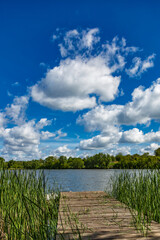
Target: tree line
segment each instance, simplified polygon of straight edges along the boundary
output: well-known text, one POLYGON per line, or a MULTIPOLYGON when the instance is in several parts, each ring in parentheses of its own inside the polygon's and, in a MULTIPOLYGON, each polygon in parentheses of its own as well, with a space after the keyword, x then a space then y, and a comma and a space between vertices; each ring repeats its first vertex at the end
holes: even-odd
POLYGON ((159 147, 156 151, 155 149, 155 155, 153 156, 148 153, 144 153, 143 155, 136 154, 130 155, 129 154, 124 156, 124 155, 120 153, 115 156, 114 156, 107 154, 102 153, 96 154, 93 156, 88 156, 84 158, 75 157, 71 157, 67 158, 66 156, 60 156, 59 158, 54 156, 48 156, 47 158, 43 159, 36 160, 36 159, 28 161, 16 161, 12 160, 6 162, 4 158, 0 157, 0 168, 9 169, 110 169, 160 169, 160 149, 159 147))

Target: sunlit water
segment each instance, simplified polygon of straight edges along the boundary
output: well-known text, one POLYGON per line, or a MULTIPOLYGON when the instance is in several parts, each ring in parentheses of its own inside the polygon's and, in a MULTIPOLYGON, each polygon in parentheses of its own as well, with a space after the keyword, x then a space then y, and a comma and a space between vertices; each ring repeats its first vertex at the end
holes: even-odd
MULTIPOLYGON (((76 192, 81 191, 105 191, 103 190, 109 191, 111 182, 110 179, 115 176, 120 174, 120 173, 125 170, 113 169, 108 169, 110 170, 103 169, 87 170, 89 169, 81 170, 73 170, 67 169, 69 170, 44 170, 44 173, 48 180, 47 186, 55 186, 55 182, 60 191, 72 191, 76 192)), ((126 171, 133 172, 138 171, 136 170, 128 170, 126 171)), ((39 170, 36 171, 39 172, 39 170)))

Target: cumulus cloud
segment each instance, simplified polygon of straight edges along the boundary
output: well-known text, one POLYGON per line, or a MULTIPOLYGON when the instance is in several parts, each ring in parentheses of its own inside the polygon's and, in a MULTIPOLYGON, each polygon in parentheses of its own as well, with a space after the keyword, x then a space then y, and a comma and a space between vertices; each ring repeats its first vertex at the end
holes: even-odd
POLYGON ((77 119, 77 123, 85 126, 86 130, 91 131, 97 130, 104 131, 107 125, 113 125, 118 125, 116 126, 125 125, 148 124, 152 119, 156 120, 160 120, 160 110, 159 106, 160 100, 160 79, 159 79, 148 88, 145 88, 141 86, 135 89, 132 94, 132 101, 124 105, 100 105, 94 108, 88 112, 84 114, 77 119))
POLYGON ((125 143, 139 143, 156 142, 160 142, 160 131, 155 131, 157 132, 152 131, 145 134, 144 134, 142 130, 139 130, 138 128, 134 128, 123 132, 121 137, 120 142, 125 143))
POLYGON ((160 131, 154 132, 152 131, 145 134, 144 135, 143 131, 137 128, 134 128, 127 131, 121 131, 119 128, 115 127, 108 126, 108 130, 107 130, 96 136, 86 140, 82 140, 79 145, 80 149, 84 150, 95 149, 99 149, 104 148, 104 149, 108 148, 113 145, 118 144, 123 144, 121 143, 128 144, 139 144, 152 142, 156 143, 160 143, 160 131))
POLYGON ((40 134, 36 131, 35 130, 34 125, 35 125, 34 121, 30 121, 30 122, 24 124, 20 126, 16 126, 12 128, 8 128, 4 129, 3 134, 4 147, 2 153, 5 154, 13 155, 15 157, 23 157, 27 155, 30 159, 30 156, 35 155, 39 156, 38 155, 40 154, 39 151, 38 147, 40 138, 40 134))
POLYGON ((65 152, 69 153, 71 150, 67 148, 67 145, 63 145, 65 146, 61 146, 56 149, 55 152, 58 153, 62 154, 63 153, 67 153, 65 152))
POLYGON ((105 64, 104 60, 99 57, 98 57, 84 61, 79 58, 73 59, 75 60, 69 59, 61 62, 59 67, 56 67, 49 71, 44 79, 43 78, 40 82, 33 86, 31 92, 33 99, 43 105, 53 109, 60 109, 64 111, 72 111, 81 110, 87 108, 93 108, 96 104, 96 96, 89 96, 93 93, 100 97, 99 99, 106 102, 114 100, 114 99, 118 92, 118 88, 120 81, 120 77, 114 77, 110 74, 110 70, 105 64))
POLYGON ((7 105, 7 106, 4 110, 0 112, 0 137, 3 142, 3 147, 1 150, 1 154, 7 159, 12 158, 16 160, 25 160, 29 159, 38 158, 41 156, 41 152, 39 149, 40 140, 46 140, 58 136, 60 137, 65 134, 60 131, 54 133, 47 131, 42 131, 43 128, 51 125, 52 121, 45 118, 41 118, 38 122, 34 120, 28 121, 26 115, 26 110, 28 106, 29 100, 29 96, 23 96, 19 97, 15 97, 13 100, 13 103, 7 105))
MULTIPOLYGON (((30 94, 33 100, 51 109, 66 111, 76 111, 86 109, 92 109, 77 119, 77 123, 85 126, 87 131, 101 131, 98 135, 91 138, 80 141, 79 150, 110 149, 120 143, 126 143, 131 144, 133 143, 160 142, 160 131, 154 132, 144 133, 136 127, 127 131, 122 131, 122 125, 128 125, 145 124, 149 123, 152 119, 156 120, 160 118, 159 104, 160 100, 160 81, 159 79, 146 89, 141 86, 135 89, 132 94, 132 100, 128 103, 124 105, 101 105, 104 103, 111 102, 120 94, 119 87, 121 80, 121 72, 124 71, 131 77, 139 76, 148 69, 154 65, 154 59, 155 55, 153 54, 143 60, 133 56, 139 49, 133 46, 127 46, 125 38, 120 39, 116 36, 111 42, 107 41, 102 44, 100 37, 100 32, 97 27, 92 29, 80 30, 74 29, 58 36, 59 30, 57 30, 57 35, 52 36, 55 41, 62 40, 59 45, 61 57, 62 58, 58 65, 52 68, 47 70, 46 76, 30 88, 30 94), (133 57, 132 64, 126 71, 127 57, 130 53, 133 57)), ((39 146, 41 140, 46 140, 52 137, 55 141, 68 135, 60 129, 54 132, 42 130, 53 122, 44 117, 37 122, 36 120, 27 121, 26 110, 29 104, 30 96, 23 96, 19 97, 15 97, 12 104, 8 104, 4 111, 0 113, 0 136, 4 142, 2 153, 20 159, 40 157, 41 153, 39 146), (6 127, 7 123, 11 123, 11 126, 6 127)), ((65 145, 58 148, 53 152, 57 155, 71 155, 76 153, 65 145)), ((13 85, 18 86, 18 82, 13 85)))
POLYGON ((157 81, 153 83, 150 87, 145 89, 145 88, 141 86, 135 89, 132 94, 132 101, 125 105, 123 111, 119 114, 118 119, 119 124, 133 125, 138 123, 142 124, 146 124, 148 122, 152 119, 157 120, 155 119, 160 119, 160 110, 159 106, 160 100, 160 79, 157 80, 157 81))
POLYGON ((124 38, 120 40, 116 36, 111 42, 107 42, 103 44, 100 43, 99 29, 97 28, 79 31, 76 29, 66 32, 62 41, 59 45, 62 58, 58 66, 56 66, 48 70, 45 77, 31 87, 31 95, 33 100, 48 108, 65 111, 76 111, 95 107, 97 103, 113 101, 119 93, 119 85, 121 80, 120 71, 124 70, 126 63, 126 56, 139 50, 135 47, 128 47, 124 38))
POLYGON ((38 122, 34 120, 27 121, 24 117, 25 114, 24 109, 27 107, 22 104, 28 102, 23 100, 26 98, 21 97, 14 100, 13 104, 7 106, 6 111, 0 113, 0 137, 3 141, 3 147, 1 150, 1 154, 7 159, 11 158, 17 160, 30 160, 34 158, 39 158, 44 154, 39 150, 40 140, 46 140, 50 138, 58 139, 67 136, 67 133, 62 132, 62 128, 55 132, 45 131, 42 130, 49 125, 51 125, 52 121, 45 118, 40 119, 38 122), (14 119, 14 126, 8 128, 7 125, 11 119, 14 119), (20 98, 22 101, 21 104, 19 103, 20 98), (13 115, 15 111, 15 116, 13 115), (17 120, 19 116, 19 121, 17 120), (20 108, 23 106, 23 109, 20 108))
POLYGON ((107 153, 108 153, 115 156, 116 155, 120 153, 124 155, 132 154, 131 153, 131 147, 129 146, 118 146, 116 145, 111 148, 106 149, 107 153))
POLYGON ((151 142, 160 142, 160 131, 154 132, 152 131, 148 133, 144 134, 143 131, 136 128, 131 129, 127 131, 122 131, 121 129, 123 125, 128 125, 132 126, 138 124, 148 124, 152 119, 156 120, 160 120, 160 110, 159 106, 160 100, 160 79, 153 83, 150 87, 146 89, 141 86, 135 89, 132 94, 132 101, 124 105, 100 105, 89 111, 81 116, 78 116, 77 123, 83 125, 87 131, 100 131, 100 134, 90 139, 84 140, 80 142, 80 149, 95 149, 106 148, 110 144, 128 143, 130 144, 134 143, 137 144, 151 142), (117 131, 113 131, 114 128, 117 131))
POLYGON ((133 58, 132 62, 132 66, 128 69, 126 69, 126 73, 131 77, 134 77, 141 76, 142 73, 146 71, 147 71, 147 69, 152 67, 154 66, 154 62, 155 54, 153 54, 149 56, 144 60, 140 60, 142 59, 139 57, 137 57, 133 58))
POLYGON ((4 127, 4 126, 6 122, 5 116, 3 112, 0 112, 0 128, 4 127))
POLYGON ((140 143, 144 142, 144 136, 143 131, 140 130, 136 128, 133 128, 133 129, 123 132, 120 140, 121 143, 140 143))
POLYGON ((109 127, 105 129, 105 131, 98 135, 90 139, 80 141, 79 147, 81 150, 85 150, 98 149, 105 148, 117 143, 121 137, 121 133, 118 128, 113 126, 109 126, 109 127))
POLYGON ((41 129, 49 124, 48 120, 41 119, 37 124, 34 120, 29 121, 24 123, 25 124, 18 125, 11 128, 3 128, 2 132, 1 130, 0 132, 0 136, 3 138, 4 146, 2 150, 2 154, 7 155, 13 156, 14 159, 24 160, 31 159, 34 157, 40 157, 41 153, 39 150, 40 139, 47 139, 55 136, 55 134, 48 131, 43 131, 39 130, 41 129))
POLYGON ((70 149, 66 146, 68 145, 64 145, 59 147, 53 151, 53 154, 59 157, 60 156, 67 156, 65 157, 73 156, 73 150, 70 149))
POLYGON ((142 154, 146 153, 147 151, 150 155, 154 155, 154 151, 159 148, 160 148, 160 145, 156 144, 158 143, 151 143, 151 144, 143 148, 141 148, 139 152, 142 154))
POLYGON ((83 115, 78 117, 77 122, 78 124, 83 125, 84 125, 86 130, 89 131, 97 131, 95 130, 105 131, 108 126, 113 126, 118 124, 117 120, 117 116, 123 111, 124 106, 122 105, 111 105, 103 106, 105 105, 100 105, 83 115))
POLYGON ((15 97, 12 104, 8 104, 6 108, 5 109, 5 113, 6 117, 10 119, 16 124, 20 124, 25 122, 25 117, 26 119, 25 113, 28 106, 29 101, 29 97, 27 96, 22 96, 20 97, 15 97))

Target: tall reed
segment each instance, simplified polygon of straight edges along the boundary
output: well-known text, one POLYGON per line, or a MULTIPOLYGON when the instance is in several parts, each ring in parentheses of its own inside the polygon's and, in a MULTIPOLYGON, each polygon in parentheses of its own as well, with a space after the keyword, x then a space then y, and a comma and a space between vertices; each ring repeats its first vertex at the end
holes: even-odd
MULTIPOLYGON (((33 171, 29 172, 19 171, 11 171, 1 170, 0 173, 0 239, 11 240, 21 240, 25 239, 30 240, 40 240, 44 239, 51 240, 55 239, 56 233, 58 215, 58 211, 59 197, 53 197, 55 196, 59 196, 58 192, 47 200, 46 195, 46 181, 43 172, 42 172, 37 175, 37 173, 33 171)), ((55 192, 55 189, 50 189, 51 192, 55 192)))
POLYGON ((134 223, 137 229, 138 230, 142 231, 145 236, 150 229, 150 227, 152 220, 156 221, 156 222, 160 223, 160 170, 146 170, 145 172, 143 171, 129 173, 129 172, 125 171, 116 177, 112 178, 112 186, 111 195, 123 203, 127 205, 133 217, 134 223))

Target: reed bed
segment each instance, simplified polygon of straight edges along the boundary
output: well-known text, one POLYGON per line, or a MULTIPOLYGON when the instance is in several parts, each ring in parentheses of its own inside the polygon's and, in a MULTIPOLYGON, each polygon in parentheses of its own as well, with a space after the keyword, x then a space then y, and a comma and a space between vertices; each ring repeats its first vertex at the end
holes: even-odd
POLYGON ((21 240, 25 239, 30 240, 40 240, 44 239, 51 240, 55 239, 57 228, 58 213, 59 197, 59 192, 55 189, 48 189, 52 193, 48 200, 46 197, 47 190, 46 189, 46 180, 42 171, 37 176, 37 173, 32 171, 27 173, 23 171, 11 171, 1 170, 0 173, 0 239, 9 240, 21 240))
POLYGON ((137 230, 142 232, 146 236, 150 230, 151 223, 153 220, 160 223, 160 170, 146 170, 145 172, 143 171, 129 173, 129 172, 125 171, 118 176, 112 179, 112 185, 111 196, 115 198, 123 203, 128 206, 133 218, 133 222, 137 230))

